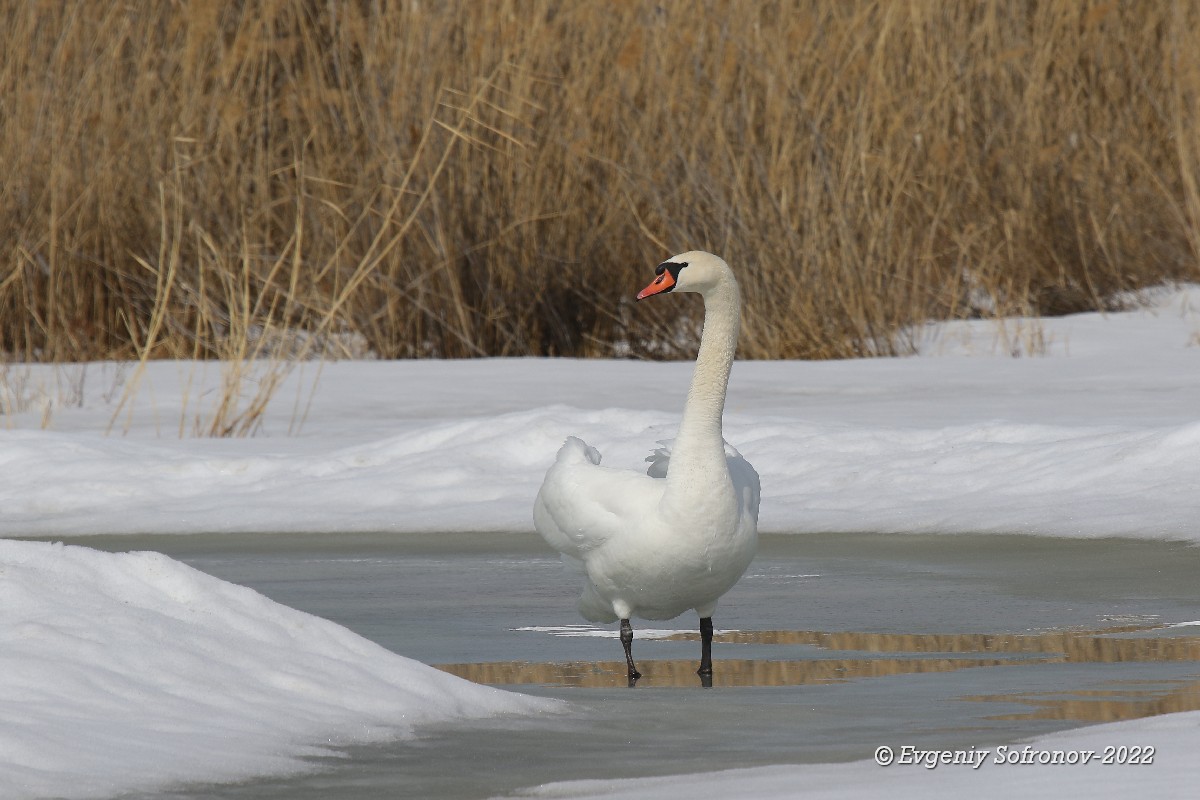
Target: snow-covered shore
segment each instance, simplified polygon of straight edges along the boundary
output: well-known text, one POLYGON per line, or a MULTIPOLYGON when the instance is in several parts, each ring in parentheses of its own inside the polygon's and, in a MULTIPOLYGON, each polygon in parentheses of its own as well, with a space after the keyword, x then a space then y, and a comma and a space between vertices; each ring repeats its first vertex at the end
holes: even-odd
POLYGON ((906 753, 898 743, 885 755, 896 760, 884 767, 872 760, 834 764, 765 767, 644 779, 569 781, 533 787, 516 796, 556 800, 693 800, 698 797, 730 797, 776 800, 799 797, 827 800, 859 800, 882 797, 918 797, 933 800, 959 800, 965 797, 1052 800, 1066 796, 1104 800, 1140 796, 1170 798, 1191 797, 1200 776, 1200 762, 1195 758, 1200 739, 1200 712, 1188 712, 1100 725, 1034 738, 1030 742, 979 748, 967 745, 942 752, 916 748, 906 753))
POLYGON ((554 710, 558 704, 473 684, 395 654, 331 622, 275 603, 250 589, 224 582, 156 553, 109 554, 82 547, 0 540, 0 797, 108 797, 127 791, 191 780, 217 781, 307 769, 301 758, 344 744, 410 737, 422 723, 554 710))

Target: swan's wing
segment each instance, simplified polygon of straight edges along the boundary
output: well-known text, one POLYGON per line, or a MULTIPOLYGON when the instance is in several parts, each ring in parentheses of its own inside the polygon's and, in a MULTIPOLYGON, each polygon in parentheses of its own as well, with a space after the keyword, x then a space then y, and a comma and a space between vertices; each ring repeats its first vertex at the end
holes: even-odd
POLYGON ((600 546, 611 537, 631 528, 661 500, 664 483, 630 470, 611 469, 600 466, 599 452, 572 436, 560 450, 555 463, 549 470, 536 500, 534 510, 535 527, 547 542, 562 554, 574 559, 583 559, 586 553, 600 546))
POLYGON ((741 506, 756 527, 759 513, 761 488, 759 475, 750 463, 727 443, 726 448, 726 455, 727 465, 741 506))
MULTIPOLYGON (((753 520, 757 523, 760 497, 760 480, 756 471, 734 446, 723 441, 728 469, 740 502, 753 520)), ((658 446, 645 460, 650 463, 646 474, 653 478, 665 478, 668 472, 673 440, 658 440, 658 446)))
MULTIPOLYGON (((652 451, 650 455, 646 457, 645 461, 651 464, 647 471, 652 477, 665 477, 671 455, 674 439, 656 441, 659 447, 652 451)), ((727 458, 740 458, 741 454, 735 447, 723 439, 723 446, 727 458)))

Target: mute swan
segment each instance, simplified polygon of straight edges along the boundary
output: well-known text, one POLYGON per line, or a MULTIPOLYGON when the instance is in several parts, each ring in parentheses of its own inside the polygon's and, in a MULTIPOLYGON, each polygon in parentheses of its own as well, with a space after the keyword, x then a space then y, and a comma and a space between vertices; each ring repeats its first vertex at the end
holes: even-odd
POLYGON ((655 268, 656 279, 637 295, 637 300, 674 291, 701 293, 706 309, 699 351, 677 438, 647 458, 651 465, 647 473, 600 466, 600 453, 576 437, 569 437, 558 452, 537 497, 534 509, 535 528, 568 564, 580 568, 586 578, 577 608, 588 621, 609 623, 618 620, 631 684, 640 677, 631 654, 632 634, 631 617, 666 621, 694 608, 700 617, 702 655, 698 674, 710 686, 712 619, 719 598, 737 582, 756 553, 760 479, 752 466, 722 438, 722 413, 740 326, 740 291, 732 271, 723 259, 707 252, 691 251, 673 257, 655 268))

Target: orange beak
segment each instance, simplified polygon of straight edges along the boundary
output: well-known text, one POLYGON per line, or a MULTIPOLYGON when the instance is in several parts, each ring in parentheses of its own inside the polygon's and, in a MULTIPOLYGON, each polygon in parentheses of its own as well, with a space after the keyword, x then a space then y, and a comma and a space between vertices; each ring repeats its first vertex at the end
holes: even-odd
POLYGON ((636 299, 640 300, 650 296, 664 292, 670 289, 674 286, 676 281, 669 270, 664 269, 657 278, 636 295, 636 299))

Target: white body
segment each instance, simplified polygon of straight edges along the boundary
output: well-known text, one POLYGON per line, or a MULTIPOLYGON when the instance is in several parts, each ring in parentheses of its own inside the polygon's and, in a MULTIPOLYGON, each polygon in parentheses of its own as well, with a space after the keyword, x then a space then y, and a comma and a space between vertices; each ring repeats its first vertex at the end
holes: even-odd
POLYGON ((693 608, 703 618, 712 616, 719 598, 739 580, 756 552, 759 487, 758 473, 722 438, 721 417, 740 324, 740 294, 732 272, 722 259, 707 253, 695 251, 676 256, 667 263, 686 263, 672 289, 702 293, 705 303, 705 322, 696 367, 677 439, 651 456, 648 473, 601 467, 599 452, 575 437, 568 438, 547 474, 534 506, 536 530, 572 564, 581 567, 586 581, 577 607, 586 619, 601 623, 634 617, 665 621, 693 608))

